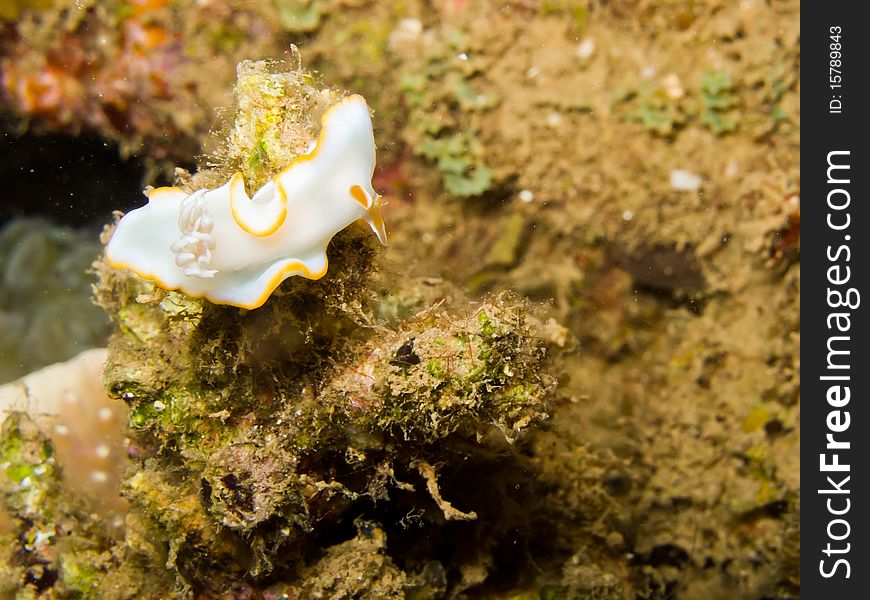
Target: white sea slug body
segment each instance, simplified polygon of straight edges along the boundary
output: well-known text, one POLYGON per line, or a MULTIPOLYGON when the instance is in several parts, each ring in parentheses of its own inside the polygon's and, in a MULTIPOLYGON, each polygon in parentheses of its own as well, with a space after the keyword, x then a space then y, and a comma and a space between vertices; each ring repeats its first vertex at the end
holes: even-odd
POLYGON ((371 120, 366 101, 355 94, 330 107, 323 116, 321 132, 308 153, 301 155, 249 198, 239 172, 220 188, 187 193, 176 187, 147 190, 148 204, 123 216, 109 242, 105 256, 112 267, 129 269, 164 288, 217 303, 251 309, 261 306, 283 280, 295 274, 317 280, 327 272, 326 246, 335 234, 357 220, 366 221, 384 245, 388 241, 380 212, 381 199, 370 184, 375 165, 375 149, 371 120))

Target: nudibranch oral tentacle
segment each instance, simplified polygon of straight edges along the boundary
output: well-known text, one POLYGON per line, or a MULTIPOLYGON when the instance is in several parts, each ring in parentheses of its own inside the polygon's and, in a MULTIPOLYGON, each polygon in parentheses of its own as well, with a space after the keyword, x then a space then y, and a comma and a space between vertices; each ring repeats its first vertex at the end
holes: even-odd
POLYGON ((309 152, 298 157, 249 198, 241 174, 236 174, 222 187, 188 193, 174 187, 147 190, 148 204, 123 216, 109 242, 106 251, 107 262, 115 268, 126 268, 168 290, 178 290, 193 297, 204 297, 211 302, 251 309, 261 306, 283 280, 296 274, 314 280, 324 276, 328 266, 326 248, 334 235, 357 220, 365 220, 384 245, 388 241, 381 213, 381 198, 371 185, 375 162, 375 146, 368 106, 362 97, 354 94, 329 108, 322 118, 321 132, 309 152))
POLYGON ((350 194, 367 212, 365 219, 382 244, 387 245, 388 241, 384 222, 381 216, 381 210, 382 204, 380 195, 375 193, 373 197, 368 195, 358 184, 350 187, 350 194))

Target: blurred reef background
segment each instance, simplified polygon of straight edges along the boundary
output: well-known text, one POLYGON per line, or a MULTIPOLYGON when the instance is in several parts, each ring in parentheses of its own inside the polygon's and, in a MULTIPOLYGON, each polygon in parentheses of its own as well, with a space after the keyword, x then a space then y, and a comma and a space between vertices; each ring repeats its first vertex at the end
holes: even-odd
POLYGON ((782 599, 799 597, 800 4, 796 1, 488 0, 200 0, 0 0, 0 172, 6 185, 0 205, 0 384, 93 347, 109 346, 104 379, 106 394, 58 389, 59 405, 32 401, 5 419, 0 440, 0 598, 227 598, 782 599), (384 195, 391 246, 381 251, 353 227, 330 245, 330 272, 322 281, 288 280, 264 308, 246 313, 165 293, 100 263, 99 233, 114 214, 143 204, 142 186, 172 184, 226 156, 237 64, 246 59, 299 60, 290 44, 300 47, 303 66, 332 88, 362 94, 372 109, 379 158, 374 187, 384 195), (70 485, 69 464, 96 451, 86 476, 122 487, 94 487, 106 500, 70 485), (111 443, 86 438, 97 421, 115 428, 111 443), (128 414, 126 431, 102 407, 128 414))

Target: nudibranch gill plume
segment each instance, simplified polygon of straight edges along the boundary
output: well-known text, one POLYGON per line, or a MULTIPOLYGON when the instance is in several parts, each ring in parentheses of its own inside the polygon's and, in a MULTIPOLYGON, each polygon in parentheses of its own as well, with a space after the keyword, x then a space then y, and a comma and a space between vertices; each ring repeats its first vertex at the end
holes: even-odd
POLYGON ((381 213, 381 196, 374 191, 371 181, 375 166, 375 146, 369 109, 362 96, 352 95, 331 106, 322 117, 320 134, 305 154, 300 155, 249 198, 241 173, 236 173, 221 187, 188 193, 174 186, 145 190, 149 203, 122 216, 106 248, 107 261, 112 267, 128 269, 168 290, 177 290, 193 297, 203 297, 214 303, 253 309, 261 306, 281 282, 294 274, 317 280, 326 274, 328 263, 326 248, 334 235, 357 220, 366 221, 384 246, 388 241, 381 213))

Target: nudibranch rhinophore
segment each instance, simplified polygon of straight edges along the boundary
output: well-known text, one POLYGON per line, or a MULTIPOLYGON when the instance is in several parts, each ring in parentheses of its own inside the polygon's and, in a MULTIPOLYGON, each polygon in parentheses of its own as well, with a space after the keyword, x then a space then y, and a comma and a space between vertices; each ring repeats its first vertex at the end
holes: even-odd
POLYGON ((283 280, 295 274, 317 280, 327 272, 326 248, 334 235, 357 220, 365 220, 385 246, 388 240, 381 214, 381 198, 370 184, 375 166, 375 146, 369 108, 362 97, 355 94, 330 107, 323 116, 320 134, 307 153, 298 157, 250 197, 246 193, 243 177, 239 172, 218 189, 202 189, 189 194, 174 186, 147 190, 148 204, 122 216, 107 246, 106 257, 111 267, 129 269, 167 290, 175 290, 216 303, 251 309, 260 307, 283 280))

